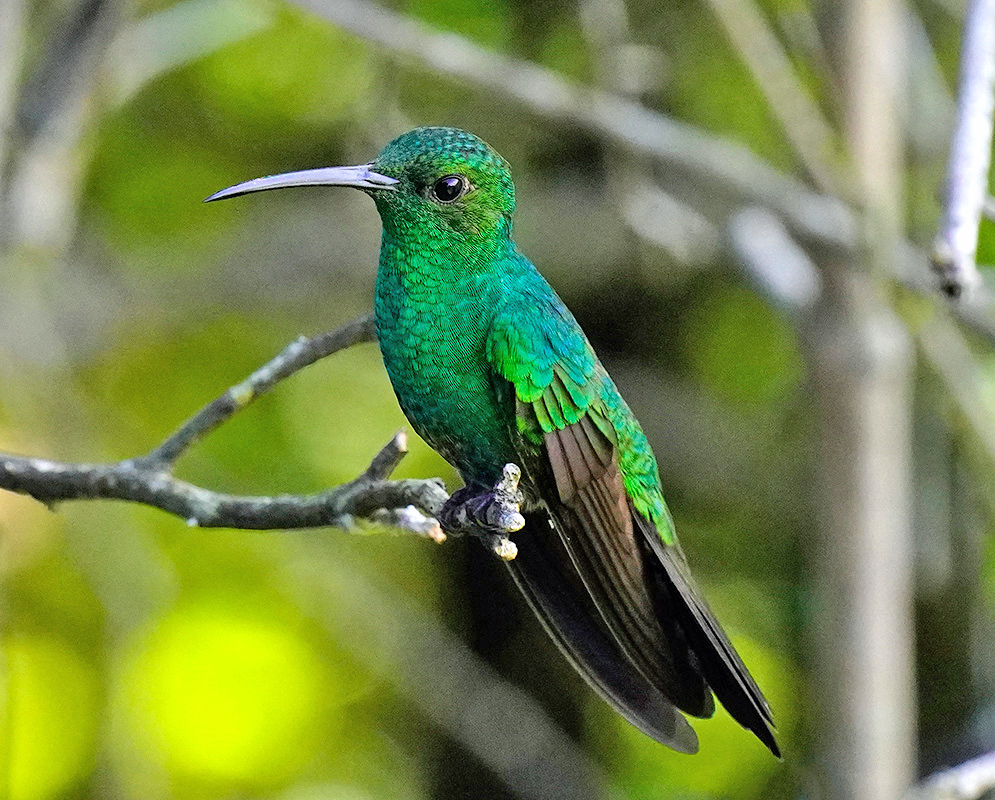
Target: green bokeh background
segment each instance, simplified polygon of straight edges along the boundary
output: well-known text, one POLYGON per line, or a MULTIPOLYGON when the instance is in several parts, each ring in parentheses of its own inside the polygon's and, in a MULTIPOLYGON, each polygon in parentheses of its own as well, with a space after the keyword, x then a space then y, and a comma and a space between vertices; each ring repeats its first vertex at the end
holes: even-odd
MULTIPOLYGON (((528 796, 495 774, 427 686, 460 685, 461 664, 487 664, 491 684, 522 689, 564 735, 571 755, 598 766, 588 794, 637 800, 822 797, 805 634, 813 521, 813 400, 800 342, 789 320, 746 286, 722 252, 688 260, 637 239, 619 209, 629 187, 612 179, 625 159, 602 141, 405 62, 286 4, 253 0, 123 0, 115 34, 129 34, 158 70, 132 83, 125 54, 102 61, 77 144, 68 242, 7 248, 0 277, 0 449, 69 460, 121 459, 148 451, 187 416, 298 337, 344 324, 370 306, 379 232, 375 209, 359 192, 304 190, 203 207, 201 198, 232 182, 285 170, 368 160, 393 136, 417 124, 456 124, 486 137, 512 162, 519 189, 516 236, 579 317, 654 443, 677 528, 706 593, 772 703, 786 760, 779 763, 724 713, 698 724, 702 753, 690 759, 652 743, 611 712, 563 662, 491 558, 472 541, 437 545, 381 530, 288 532, 201 531, 154 510, 107 503, 74 503, 51 511, 21 496, 0 493, 0 797, 5 800, 246 798, 358 800, 528 796), (427 674, 426 635, 452 648, 455 677, 427 674)), ((404 423, 373 345, 362 345, 306 369, 185 455, 179 476, 214 489, 251 494, 310 493, 351 479, 404 423)), ((658 73, 640 92, 647 105, 741 143, 782 170, 799 169, 759 90, 705 5, 681 0, 626 3, 635 41, 658 55, 658 73)), ((501 52, 538 62, 573 80, 596 82, 599 59, 571 2, 399 0, 394 8, 501 52)), ((939 763, 960 747, 974 718, 991 703, 992 654, 931 637, 947 609, 966 605, 967 626, 991 614, 993 595, 955 589, 995 581, 991 551, 981 566, 924 590, 920 658, 927 664, 972 662, 945 689, 921 694, 923 764, 939 763)), ((977 467, 933 376, 918 379, 917 446, 957 454, 969 495, 977 467)), ((927 243, 935 227, 944 152, 918 151, 906 174, 908 234, 927 243)), ((829 111, 833 101, 820 60, 790 36, 814 13, 805 0, 761 3, 813 95, 829 111)), ((27 2, 21 82, 38 70, 72 2, 27 2)), ((956 69, 959 20, 925 0, 920 12, 947 87, 956 69)), ((449 467, 415 438, 397 475, 456 479, 449 467)), ((470 706, 491 709, 489 684, 469 688, 470 706)), ((981 261, 995 260, 995 232, 982 228, 981 261)))

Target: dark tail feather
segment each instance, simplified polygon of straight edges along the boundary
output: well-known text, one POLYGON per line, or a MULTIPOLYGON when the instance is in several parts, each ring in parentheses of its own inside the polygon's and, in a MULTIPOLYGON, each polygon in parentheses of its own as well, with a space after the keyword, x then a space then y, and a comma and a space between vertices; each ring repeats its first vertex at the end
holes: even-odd
POLYGON ((669 594, 671 607, 678 618, 689 645, 696 655, 704 677, 721 703, 738 722, 756 735, 765 746, 777 757, 781 755, 773 734, 773 720, 767 701, 691 579, 685 558, 679 547, 664 545, 654 527, 634 511, 633 515, 642 530, 649 549, 653 551, 663 569, 664 590, 669 594))
POLYGON ((544 512, 526 514, 526 526, 516 537, 519 555, 507 564, 516 583, 554 641, 570 662, 597 692, 632 724, 657 741, 681 752, 694 754, 699 749, 695 732, 670 701, 643 676, 622 653, 617 643, 601 622, 600 616, 579 579, 564 568, 570 561, 544 512))

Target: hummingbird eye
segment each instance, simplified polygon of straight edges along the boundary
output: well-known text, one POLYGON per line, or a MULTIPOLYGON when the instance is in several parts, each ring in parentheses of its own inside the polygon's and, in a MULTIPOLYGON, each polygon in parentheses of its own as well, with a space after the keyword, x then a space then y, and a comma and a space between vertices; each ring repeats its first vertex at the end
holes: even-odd
POLYGON ((467 180, 461 176, 457 175, 448 175, 436 181, 431 190, 432 197, 442 203, 452 203, 466 193, 468 186, 467 180))

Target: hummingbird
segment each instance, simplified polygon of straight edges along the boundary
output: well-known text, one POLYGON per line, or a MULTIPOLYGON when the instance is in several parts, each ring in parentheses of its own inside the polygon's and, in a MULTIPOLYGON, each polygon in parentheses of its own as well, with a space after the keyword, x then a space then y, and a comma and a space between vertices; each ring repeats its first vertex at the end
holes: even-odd
POLYGON ((416 432, 457 470, 465 485, 459 496, 484 495, 501 479, 506 463, 520 467, 523 527, 514 534, 518 554, 507 564, 515 583, 559 649, 595 691, 644 734, 682 753, 698 750, 697 735, 682 713, 701 718, 713 715, 716 697, 734 718, 779 757, 770 707, 694 582, 663 496, 656 458, 645 435, 571 312, 511 238, 515 193, 509 165, 494 149, 472 133, 449 127, 421 127, 395 138, 370 164, 304 170, 250 180, 214 193, 207 202, 254 192, 300 186, 344 186, 359 189, 374 199, 383 227, 375 294, 375 324, 383 361, 401 409, 416 432))

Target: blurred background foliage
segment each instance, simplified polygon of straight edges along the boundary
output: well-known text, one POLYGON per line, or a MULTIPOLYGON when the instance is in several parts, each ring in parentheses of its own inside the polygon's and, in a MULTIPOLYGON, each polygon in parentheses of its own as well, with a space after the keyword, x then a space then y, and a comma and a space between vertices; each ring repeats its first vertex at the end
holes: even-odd
MULTIPOLYGON (((203 207, 203 196, 241 179, 293 169, 368 161, 392 136, 419 124, 452 124, 479 133, 512 162, 518 187, 517 239, 578 315, 655 445, 668 498, 695 572, 773 705, 786 760, 778 764, 722 711, 698 723, 702 754, 689 759, 648 741, 603 705, 564 662, 511 589, 500 567, 472 541, 434 545, 381 530, 253 533, 197 530, 154 510, 102 503, 66 505, 54 513, 24 497, 0 493, 0 799, 265 797, 280 800, 550 797, 534 771, 566 776, 562 797, 761 798, 832 797, 810 708, 816 678, 804 627, 811 603, 815 429, 811 373, 796 324, 745 281, 723 240, 720 212, 665 195, 649 229, 631 210, 644 178, 669 174, 578 127, 552 122, 504 97, 412 62, 287 3, 259 0, 2 0, 0 41, 4 235, 0 257, 0 449, 70 460, 121 459, 147 451, 198 408, 297 337, 343 324, 370 306, 380 226, 371 203, 356 192, 298 191, 203 207), (523 702, 532 716, 501 719, 523 702)), ((708 5, 697 0, 392 0, 393 10, 498 52, 542 65, 565 78, 603 87, 733 141, 785 172, 804 173, 760 85, 708 5)), ((995 742, 995 668, 991 528, 987 453, 940 374, 926 363, 917 371, 914 416, 920 748, 923 770, 967 756, 995 742)), ((311 492, 352 479, 403 422, 374 347, 366 344, 305 370, 194 449, 180 464, 180 476, 218 490, 258 494, 311 492)), ((902 215, 909 240, 924 246, 935 233, 963 11, 956 1, 918 0, 905 8, 913 36, 902 215)), ((756 6, 819 112, 832 119, 838 111, 816 7, 807 0, 765 0, 756 6)), ((969 338, 977 407, 984 418, 995 402, 995 360, 969 338)), ((417 440, 399 475, 456 479, 449 467, 417 440)), ((983 224, 980 261, 995 261, 995 225, 983 224)))

